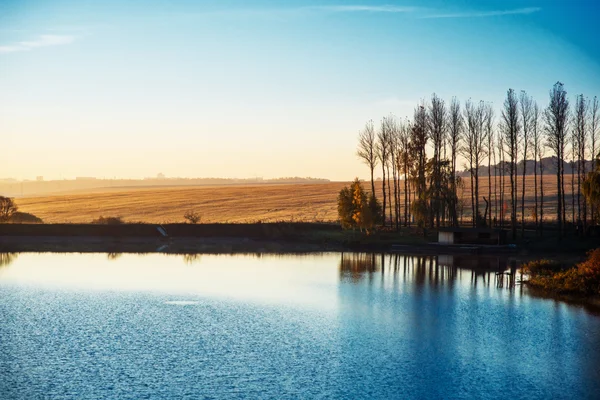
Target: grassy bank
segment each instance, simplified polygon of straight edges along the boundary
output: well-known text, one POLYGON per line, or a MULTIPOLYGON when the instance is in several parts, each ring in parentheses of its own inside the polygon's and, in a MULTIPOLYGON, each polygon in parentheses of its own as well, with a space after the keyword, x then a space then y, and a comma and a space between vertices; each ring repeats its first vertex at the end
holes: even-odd
POLYGON ((342 232, 338 224, 316 223, 293 223, 281 222, 276 223, 231 224, 221 223, 197 224, 161 224, 163 225, 140 223, 99 224, 0 224, 0 236, 46 236, 65 237, 74 236, 159 238, 163 236, 156 227, 161 226, 166 232, 169 237, 194 237, 198 238, 215 237, 243 237, 255 239, 276 238, 292 238, 309 235, 313 233, 325 233, 334 234, 342 232))
POLYGON ((76 251, 80 248, 112 252, 117 247, 134 251, 153 251, 166 244, 172 249, 184 252, 204 251, 206 246, 217 248, 222 246, 226 249, 232 246, 250 250, 268 245, 279 250, 294 251, 301 249, 309 251, 328 250, 361 250, 388 251, 392 244, 420 245, 436 239, 433 234, 427 238, 412 229, 401 232, 378 232, 373 235, 367 236, 357 231, 342 230, 338 224, 322 223, 280 222, 273 223, 229 224, 168 224, 160 225, 167 234, 166 238, 160 233, 155 224, 117 224, 113 225, 93 224, 0 224, 0 251, 54 251, 51 249, 76 251))
MULTIPOLYGON (((244 223, 158 224, 134 223, 104 224, 0 224, 0 251, 43 251, 59 245, 63 248, 87 247, 93 242, 97 251, 111 251, 110 246, 117 245, 137 248, 143 245, 144 249, 139 251, 154 251, 156 243, 185 243, 185 247, 193 251, 203 243, 227 241, 229 243, 243 243, 248 241, 278 243, 279 247, 294 249, 299 246, 305 245, 311 248, 368 251, 389 251, 393 245, 404 245, 411 249, 417 249, 421 252, 426 251, 436 254, 441 251, 450 251, 428 245, 437 241, 437 231, 428 229, 426 237, 418 228, 403 228, 399 231, 389 230, 379 230, 368 236, 358 231, 344 230, 336 223, 290 222, 273 222, 271 223, 244 223), (167 234, 165 238, 156 227, 161 226, 167 234)), ((598 238, 566 237, 558 247, 556 233, 548 230, 542 238, 534 231, 526 231, 526 235, 515 242, 519 251, 530 255, 543 254, 549 257, 572 255, 576 259, 587 251, 598 246, 598 238)))
POLYGON ((529 278, 527 282, 529 286, 552 294, 582 297, 587 297, 596 298, 600 296, 600 248, 589 252, 587 259, 574 265, 570 265, 546 259, 535 261, 528 263, 523 266, 523 271, 529 278))
POLYGON ((509 231, 508 237, 509 242, 514 243, 522 250, 534 254, 541 254, 548 258, 554 259, 560 255, 570 254, 575 256, 575 261, 581 261, 582 256, 586 254, 588 251, 598 247, 600 240, 597 235, 581 236, 576 235, 573 227, 568 227, 568 232, 559 242, 558 235, 555 224, 548 224, 543 233, 534 230, 532 225, 531 229, 526 229, 522 237, 520 229, 517 232, 517 240, 511 240, 511 236, 509 231))

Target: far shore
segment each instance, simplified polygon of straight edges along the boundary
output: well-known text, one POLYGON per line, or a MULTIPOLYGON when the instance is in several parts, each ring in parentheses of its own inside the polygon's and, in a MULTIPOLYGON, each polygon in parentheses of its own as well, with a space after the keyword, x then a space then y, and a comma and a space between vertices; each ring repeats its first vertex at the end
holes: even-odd
POLYGON ((179 254, 212 253, 217 254, 240 253, 298 253, 339 252, 349 250, 343 246, 335 244, 314 244, 303 242, 256 240, 245 238, 230 238, 224 237, 202 238, 175 238, 167 239, 143 237, 117 237, 95 236, 74 237, 56 236, 37 236, 33 237, 19 236, 6 236, 0 238, 0 252, 44 252, 67 253, 154 253, 179 254))
POLYGON ((333 223, 277 222, 271 223, 227 224, 113 224, 0 224, 0 252, 149 252, 181 253, 294 252, 362 251, 369 252, 394 252, 413 255, 466 254, 559 257, 584 256, 586 251, 597 246, 597 238, 566 238, 559 247, 555 238, 548 234, 543 238, 528 238, 517 242, 515 247, 465 245, 445 246, 437 245, 437 231, 429 231, 425 237, 417 228, 404 228, 399 231, 381 231, 369 236, 357 231, 348 231, 333 223))

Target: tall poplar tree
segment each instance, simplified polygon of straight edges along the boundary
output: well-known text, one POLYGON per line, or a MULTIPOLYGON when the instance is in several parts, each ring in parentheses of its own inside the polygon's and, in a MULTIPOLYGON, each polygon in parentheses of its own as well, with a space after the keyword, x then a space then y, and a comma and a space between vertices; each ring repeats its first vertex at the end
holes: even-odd
POLYGON ((511 190, 511 227, 513 239, 516 239, 516 233, 517 195, 517 184, 516 180, 517 174, 516 163, 518 152, 518 140, 521 127, 519 119, 518 101, 516 93, 513 89, 509 89, 504 104, 502 115, 501 129, 505 140, 506 150, 509 160, 509 171, 511 190))
POLYGON ((565 215, 564 206, 564 157, 565 145, 569 116, 569 103, 564 86, 561 82, 557 82, 550 92, 550 101, 544 113, 544 119, 546 126, 546 137, 548 146, 556 158, 557 174, 557 192, 559 197, 557 207, 558 239, 562 241, 565 215))

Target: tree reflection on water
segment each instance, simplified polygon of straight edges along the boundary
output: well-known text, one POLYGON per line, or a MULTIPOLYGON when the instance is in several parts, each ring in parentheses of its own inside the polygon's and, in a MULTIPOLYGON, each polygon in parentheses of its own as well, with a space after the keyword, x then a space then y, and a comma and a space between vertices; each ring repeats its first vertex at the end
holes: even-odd
POLYGON ((195 263, 200 262, 201 258, 201 254, 195 253, 191 253, 189 254, 185 254, 183 255, 183 259, 185 264, 190 265, 195 263))
POLYGON ((18 254, 19 253, 10 253, 2 252, 4 253, 0 253, 0 267, 2 267, 10 265, 17 258, 18 254))
POLYGON ((512 290, 519 282, 519 272, 516 260, 504 257, 490 256, 456 255, 422 256, 412 256, 397 254, 356 253, 342 253, 339 266, 340 278, 358 283, 366 279, 370 282, 378 273, 384 280, 384 276, 391 274, 395 280, 400 275, 405 279, 411 279, 415 284, 437 286, 446 285, 453 286, 459 276, 463 278, 465 273, 470 275, 471 284, 476 287, 477 285, 504 287, 512 290))
POLYGON ((116 260, 121 257, 123 253, 119 252, 109 252, 107 255, 107 259, 112 261, 116 260))

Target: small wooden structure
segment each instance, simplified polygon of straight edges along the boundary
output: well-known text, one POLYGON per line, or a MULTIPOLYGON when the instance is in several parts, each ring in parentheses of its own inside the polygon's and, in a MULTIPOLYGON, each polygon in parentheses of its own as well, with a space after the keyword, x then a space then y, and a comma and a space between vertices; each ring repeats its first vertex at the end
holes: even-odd
POLYGON ((447 228, 440 228, 438 234, 438 243, 444 245, 453 245, 457 244, 462 245, 466 244, 473 245, 505 245, 507 242, 507 231, 502 229, 480 228, 460 228, 451 227, 447 228))

